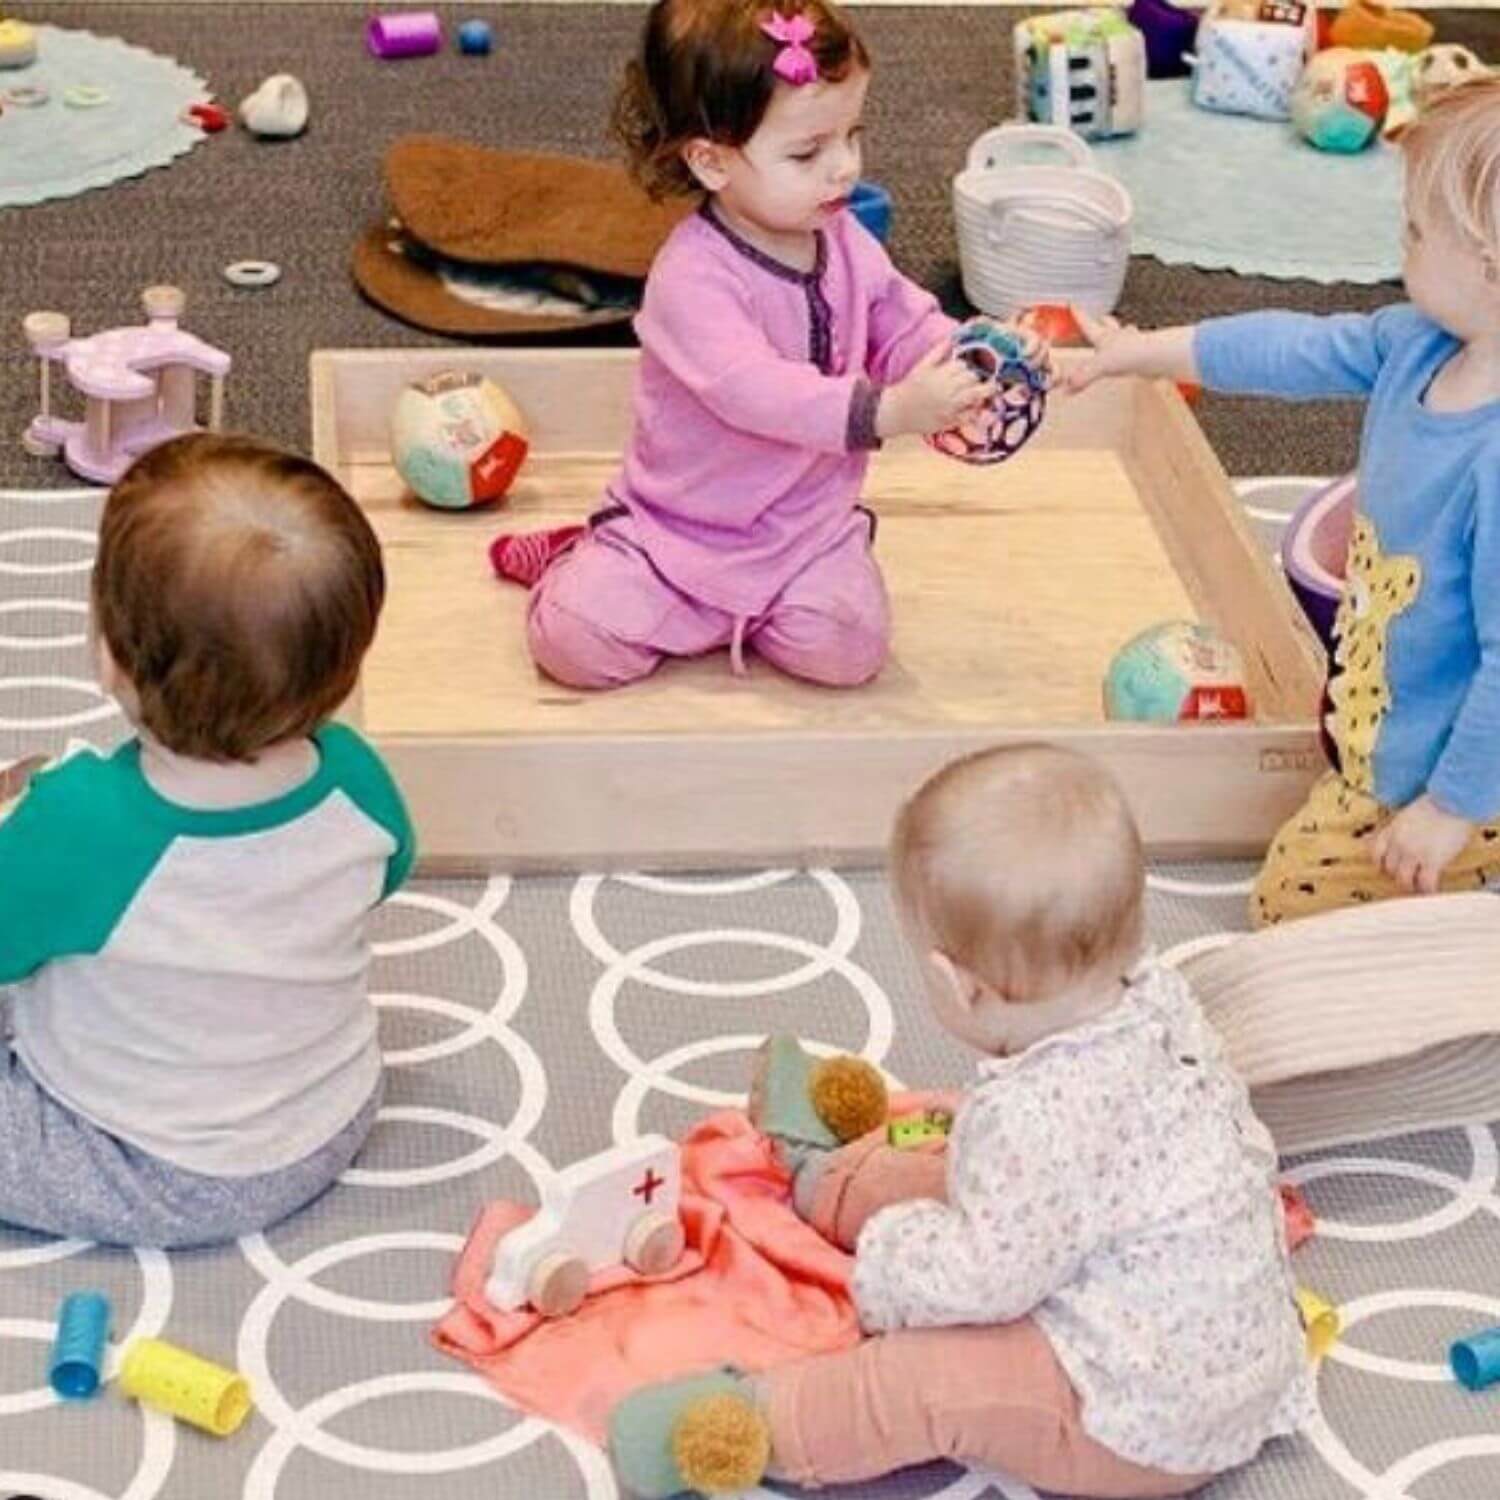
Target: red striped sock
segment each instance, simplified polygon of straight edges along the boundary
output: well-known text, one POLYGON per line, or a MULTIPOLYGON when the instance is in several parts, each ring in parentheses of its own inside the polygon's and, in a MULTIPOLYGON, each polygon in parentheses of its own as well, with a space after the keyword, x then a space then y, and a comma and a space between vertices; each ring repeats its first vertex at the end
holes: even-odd
POLYGON ((490 560, 496 575, 527 587, 533 587, 551 563, 572 545, 587 528, 582 525, 572 525, 542 531, 519 533, 503 533, 496 537, 489 549, 490 560))

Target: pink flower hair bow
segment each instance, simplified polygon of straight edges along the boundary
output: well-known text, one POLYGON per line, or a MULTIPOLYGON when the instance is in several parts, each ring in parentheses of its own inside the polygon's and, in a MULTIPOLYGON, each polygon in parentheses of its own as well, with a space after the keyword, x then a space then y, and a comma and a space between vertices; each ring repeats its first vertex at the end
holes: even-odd
POLYGON ((815 35, 814 24, 803 15, 787 15, 772 13, 761 21, 760 28, 770 38, 783 44, 773 63, 774 72, 787 83, 798 86, 819 80, 818 62, 806 45, 815 35))

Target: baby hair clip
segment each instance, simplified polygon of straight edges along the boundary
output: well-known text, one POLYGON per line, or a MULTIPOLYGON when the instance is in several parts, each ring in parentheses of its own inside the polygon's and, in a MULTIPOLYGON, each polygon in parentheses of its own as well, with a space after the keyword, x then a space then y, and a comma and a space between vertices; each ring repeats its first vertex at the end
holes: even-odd
POLYGON ((773 63, 773 71, 784 81, 796 87, 819 79, 818 62, 806 45, 815 35, 814 24, 803 15, 789 15, 773 12, 761 20, 760 29, 768 36, 782 45, 773 63))

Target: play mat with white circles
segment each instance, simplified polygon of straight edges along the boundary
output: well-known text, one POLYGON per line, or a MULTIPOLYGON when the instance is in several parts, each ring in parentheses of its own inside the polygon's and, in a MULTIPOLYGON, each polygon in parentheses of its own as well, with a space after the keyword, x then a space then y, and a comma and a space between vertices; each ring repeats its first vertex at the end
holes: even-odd
MULTIPOLYGON (((962 1080, 966 1060, 924 1017, 880 873, 809 870, 662 879, 622 876, 415 882, 379 915, 374 986, 390 1080, 382 1117, 359 1163, 329 1195, 284 1225, 224 1249, 183 1254, 105 1250, 0 1229, 0 1492, 64 1500, 322 1500, 336 1494, 454 1500, 489 1494, 608 1500, 617 1493, 600 1452, 569 1434, 505 1406, 485 1382, 432 1349, 426 1334, 445 1310, 453 1259, 478 1208, 494 1198, 531 1199, 552 1169, 646 1129, 674 1133, 743 1095, 748 1047, 763 1032, 787 1028, 875 1059, 903 1083, 962 1080), (250 1380, 256 1411, 235 1437, 215 1440, 109 1391, 96 1402, 62 1404, 46 1389, 46 1353, 59 1298, 84 1286, 102 1289, 115 1304, 117 1339, 162 1333, 239 1369, 250 1380)), ((1318 1370, 1318 1417, 1309 1430, 1203 1492, 1207 1500, 1491 1500, 1500 1490, 1495 1401, 1457 1387, 1442 1360, 1454 1335, 1500 1320, 1493 1243, 1500 1207, 1500 1105, 1447 1128, 1316 1149, 1287 1161, 1319 1219, 1318 1235, 1296 1254, 1298 1278, 1340 1307, 1344 1334, 1318 1370)), ((88 677, 82 603, 99 505, 98 491, 0 492, 0 567, 8 586, 0 628, 0 759, 116 739, 122 723, 88 677)), ((1190 952, 1244 927, 1248 864, 1157 867, 1148 897, 1152 939, 1167 954, 1190 952)), ((1035 1500, 1030 1489, 1005 1477, 936 1465, 848 1491, 867 1500, 1035 1500)), ((1248 514, 1269 545, 1310 481, 1278 478, 1240 484, 1248 514)))

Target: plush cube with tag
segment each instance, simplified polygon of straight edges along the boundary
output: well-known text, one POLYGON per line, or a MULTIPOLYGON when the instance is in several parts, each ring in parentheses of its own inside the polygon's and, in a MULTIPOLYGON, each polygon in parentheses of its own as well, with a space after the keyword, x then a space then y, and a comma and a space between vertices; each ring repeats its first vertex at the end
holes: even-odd
POLYGON ((1144 36, 1113 6, 1048 13, 1021 21, 1013 28, 1018 118, 1066 127, 1089 139, 1129 134, 1139 129, 1144 119, 1146 56, 1144 36))
POLYGON ((1201 108, 1276 120, 1290 119, 1292 94, 1316 42, 1316 21, 1311 7, 1277 7, 1265 12, 1275 19, 1241 19, 1244 9, 1233 0, 1227 6, 1209 8, 1199 26, 1192 101, 1201 108))

